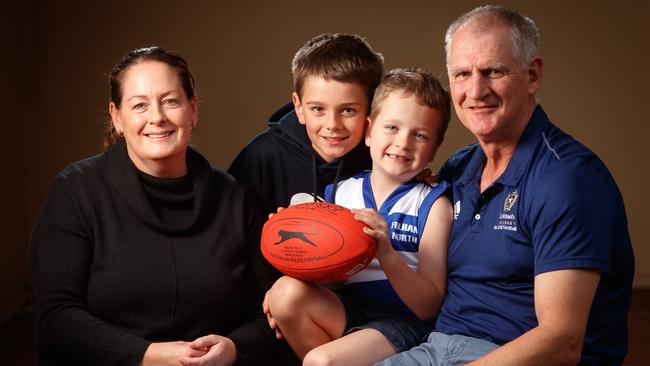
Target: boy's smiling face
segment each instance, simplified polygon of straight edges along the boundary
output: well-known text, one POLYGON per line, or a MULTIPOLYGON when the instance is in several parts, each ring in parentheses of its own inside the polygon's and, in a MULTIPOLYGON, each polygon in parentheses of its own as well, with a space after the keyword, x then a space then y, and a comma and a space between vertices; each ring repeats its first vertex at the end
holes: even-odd
POLYGON ((306 126, 307 133, 313 148, 325 161, 330 162, 345 155, 357 146, 363 137, 366 120, 369 109, 369 102, 366 89, 356 82, 341 82, 334 80, 328 80, 315 76, 308 76, 303 83, 302 98, 295 91, 292 96, 295 109, 300 123, 306 126))
POLYGON ((373 163, 372 174, 377 174, 394 183, 399 184, 409 181, 424 169, 433 158, 438 146, 438 132, 442 117, 439 110, 419 103, 414 95, 405 95, 400 89, 392 92, 380 103, 379 112, 371 123, 366 135, 365 142, 369 147, 373 163))

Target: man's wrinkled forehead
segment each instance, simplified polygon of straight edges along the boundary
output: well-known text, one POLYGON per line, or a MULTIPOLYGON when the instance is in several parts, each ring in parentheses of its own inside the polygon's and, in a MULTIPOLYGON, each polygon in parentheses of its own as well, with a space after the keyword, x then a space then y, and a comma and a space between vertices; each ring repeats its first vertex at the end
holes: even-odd
POLYGON ((483 58, 483 65, 477 65, 481 67, 496 67, 508 63, 514 59, 513 45, 511 35, 508 28, 502 24, 492 27, 486 28, 479 24, 475 27, 470 26, 459 29, 455 32, 451 39, 448 63, 448 71, 461 66, 458 64, 459 60, 468 60, 481 58, 480 55, 492 55, 488 58, 483 58))

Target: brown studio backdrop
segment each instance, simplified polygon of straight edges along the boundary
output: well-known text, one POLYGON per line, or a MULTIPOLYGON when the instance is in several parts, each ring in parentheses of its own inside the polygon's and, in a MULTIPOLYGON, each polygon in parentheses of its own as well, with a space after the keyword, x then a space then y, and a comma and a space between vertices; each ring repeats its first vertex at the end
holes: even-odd
MULTIPOLYGON (((4 196, 1 220, 5 240, 0 257, 0 321, 6 320, 27 298, 27 245, 29 233, 54 176, 69 163, 99 153, 108 97, 106 74, 124 52, 138 46, 158 45, 179 51, 190 62, 198 84, 200 118, 193 143, 214 165, 226 169, 233 157, 254 135, 264 129, 267 116, 288 100, 292 90, 289 64, 294 52, 308 39, 323 32, 345 32, 361 34, 385 56, 387 67, 421 66, 441 76, 446 84, 442 38, 447 25, 460 14, 482 3, 475 1, 287 1, 283 2, 251 1, 149 1, 132 3, 127 1, 13 1, 4 12, 3 34, 10 34, 7 56, 2 61, 10 86, 3 91, 5 114, 5 139, 1 145, 5 175, 1 185, 4 196)), ((533 18, 541 29, 545 74, 540 98, 551 119, 595 151, 609 167, 624 195, 637 262, 635 286, 650 286, 650 250, 646 245, 649 235, 643 226, 649 221, 644 209, 650 203, 644 183, 648 181, 648 154, 641 150, 649 131, 646 107, 650 77, 643 62, 649 58, 647 21, 650 17, 650 5, 645 1, 502 1, 505 6, 516 8, 533 18)), ((435 169, 456 149, 474 141, 454 116, 444 144, 431 167, 435 169)))

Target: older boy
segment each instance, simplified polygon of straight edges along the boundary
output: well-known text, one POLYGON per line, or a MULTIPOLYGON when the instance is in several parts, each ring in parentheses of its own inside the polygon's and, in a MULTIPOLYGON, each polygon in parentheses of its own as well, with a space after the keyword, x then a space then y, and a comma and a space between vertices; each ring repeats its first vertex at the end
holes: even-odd
POLYGON ((451 202, 443 195, 448 185, 444 183, 433 187, 413 179, 433 158, 443 138, 450 117, 450 97, 435 78, 421 69, 397 69, 388 74, 377 88, 365 137, 372 159, 372 170, 361 173, 347 180, 328 186, 326 192, 327 200, 352 208, 357 219, 367 224, 366 233, 377 239, 378 247, 375 259, 369 268, 352 277, 344 288, 335 292, 327 288, 285 276, 278 280, 269 293, 267 303, 272 324, 276 324, 280 335, 284 336, 305 365, 367 365, 417 345, 431 327, 428 322, 435 318, 445 293, 447 244, 452 218, 451 202))
POLYGON ((268 129, 253 139, 235 158, 228 171, 255 194, 266 213, 275 212, 277 208, 308 201, 323 196, 324 187, 335 180, 347 178, 370 167, 370 159, 367 148, 361 142, 372 95, 383 74, 383 57, 359 36, 346 34, 323 34, 307 42, 295 55, 292 64, 295 91, 292 95, 292 103, 286 105, 271 116, 268 129))

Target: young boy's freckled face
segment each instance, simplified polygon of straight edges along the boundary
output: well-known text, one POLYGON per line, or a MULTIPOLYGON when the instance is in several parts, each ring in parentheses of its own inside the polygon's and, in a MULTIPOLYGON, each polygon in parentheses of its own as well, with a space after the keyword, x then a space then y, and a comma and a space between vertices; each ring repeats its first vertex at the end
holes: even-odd
POLYGON ((371 124, 366 135, 366 143, 369 147, 373 163, 373 174, 381 174, 393 181, 400 183, 408 181, 422 171, 433 158, 438 145, 438 131, 442 118, 441 111, 419 103, 414 95, 405 96, 401 91, 394 91, 380 104, 379 112, 371 124))
POLYGON ((359 144, 364 135, 367 114, 369 109, 369 102, 366 89, 357 82, 342 82, 334 80, 327 80, 320 77, 308 76, 303 83, 302 98, 297 93, 293 93, 293 100, 300 123, 306 126, 308 136, 314 149, 325 161, 330 162, 345 155, 359 144))

